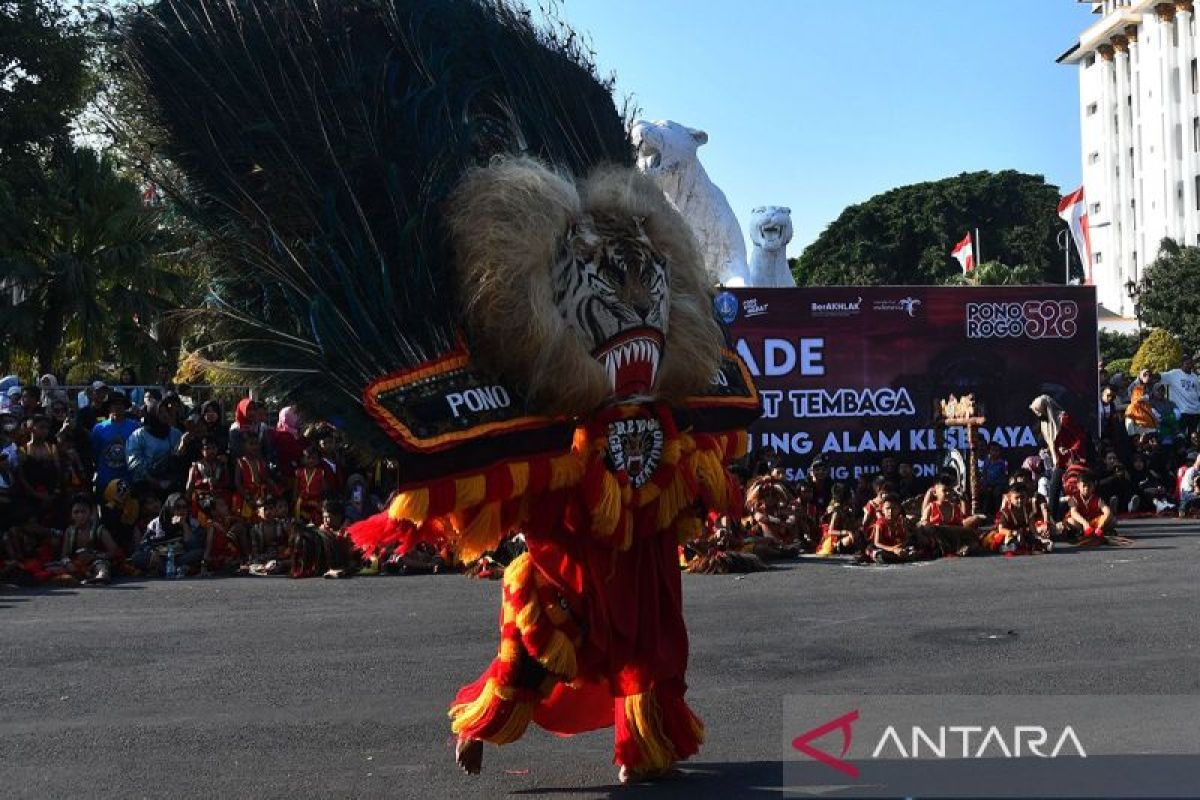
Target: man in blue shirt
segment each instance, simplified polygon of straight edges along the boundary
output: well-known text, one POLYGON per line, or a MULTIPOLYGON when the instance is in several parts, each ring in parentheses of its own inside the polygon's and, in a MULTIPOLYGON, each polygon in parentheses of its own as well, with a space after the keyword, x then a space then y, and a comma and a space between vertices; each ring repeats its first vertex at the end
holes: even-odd
POLYGON ((114 479, 128 479, 129 473, 126 458, 126 443, 130 435, 140 427, 138 423, 126 416, 128 401, 124 395, 115 391, 110 397, 108 403, 108 418, 98 423, 93 427, 91 435, 91 446, 93 458, 96 465, 95 485, 97 492, 103 492, 106 486, 114 479))

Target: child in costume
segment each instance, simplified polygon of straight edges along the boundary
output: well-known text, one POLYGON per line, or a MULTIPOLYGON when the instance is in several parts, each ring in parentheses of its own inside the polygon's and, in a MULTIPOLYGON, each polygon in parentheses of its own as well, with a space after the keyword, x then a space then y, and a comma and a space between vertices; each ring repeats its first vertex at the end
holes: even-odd
POLYGON ((901 502, 898 496, 888 493, 882 499, 880 510, 870 529, 870 543, 866 549, 867 558, 879 564, 903 563, 917 560, 917 551, 912 540, 912 534, 902 508, 901 502))
MULTIPOLYGON (((459 766, 478 773, 485 742, 504 745, 521 737, 531 722, 562 735, 611 726, 621 781, 652 779, 698 751, 704 728, 685 700, 688 649, 677 546, 699 535, 704 512, 736 513, 742 493, 725 465, 746 454, 745 426, 760 413, 752 380, 713 315, 711 285, 691 230, 651 180, 637 171, 624 120, 574 37, 540 30, 518 8, 485 0, 285 1, 247 6, 206 0, 161 0, 130 31, 130 50, 171 159, 199 194, 197 219, 224 247, 214 262, 221 303, 210 303, 212 350, 265 383, 268 395, 293 397, 309 419, 333 419, 367 447, 396 460, 402 485, 386 511, 356 524, 349 533, 368 556, 446 540, 467 564, 520 528, 528 546, 503 572, 499 652, 482 674, 459 692, 449 710, 459 766)), ((312 521, 317 491, 297 485, 312 521)))

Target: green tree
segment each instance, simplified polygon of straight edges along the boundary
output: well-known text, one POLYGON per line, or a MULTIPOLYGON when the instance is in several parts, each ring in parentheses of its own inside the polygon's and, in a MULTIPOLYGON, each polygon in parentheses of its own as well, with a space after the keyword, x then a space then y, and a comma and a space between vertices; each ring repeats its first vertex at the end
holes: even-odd
POLYGON ((164 355, 168 312, 178 307, 193 286, 172 257, 173 237, 161 225, 160 212, 143 204, 140 185, 118 174, 113 159, 84 148, 74 148, 57 156, 41 175, 36 191, 20 196, 10 190, 0 190, 0 284, 15 284, 23 299, 0 315, 0 344, 35 354, 39 370, 58 368, 62 359, 96 360, 122 356, 131 361, 159 359, 164 355))
POLYGON ((981 264, 969 275, 958 273, 945 280, 944 283, 950 285, 975 286, 991 286, 1028 285, 1042 282, 1042 276, 1036 269, 1027 265, 1020 265, 1013 267, 994 261, 988 261, 981 264))
POLYGON ((1146 368, 1156 372, 1162 372, 1174 368, 1179 365, 1182 354, 1180 343, 1166 330, 1156 328, 1149 333, 1132 359, 1131 372, 1135 374, 1146 368))
POLYGON ((953 247, 967 232, 978 228, 985 260, 1022 266, 995 273, 989 281, 1005 274, 1007 282, 1063 282, 1063 261, 1055 238, 1064 227, 1056 212, 1059 190, 1039 176, 1009 170, 996 173, 988 172, 965 173, 956 177, 893 189, 847 209, 809 246, 792 267, 799 285, 869 285, 940 284, 959 281, 960 267, 949 255, 953 247))
POLYGON ((1111 362, 1124 359, 1132 359, 1140 346, 1143 336, 1136 333, 1122 333, 1101 329, 1098 334, 1100 353, 1101 359, 1107 362, 1111 362))
POLYGON ((80 8, 73 8, 58 0, 0 0, 0 174, 8 184, 20 186, 24 180, 36 180, 37 168, 51 148, 69 145, 71 123, 91 97, 94 88, 88 61, 92 51, 89 27, 80 8))
POLYGON ((1189 352, 1200 348, 1200 249, 1193 247, 1183 247, 1166 238, 1161 244, 1158 257, 1146 267, 1143 276, 1134 293, 1138 316, 1147 325, 1167 330, 1180 339, 1189 352))

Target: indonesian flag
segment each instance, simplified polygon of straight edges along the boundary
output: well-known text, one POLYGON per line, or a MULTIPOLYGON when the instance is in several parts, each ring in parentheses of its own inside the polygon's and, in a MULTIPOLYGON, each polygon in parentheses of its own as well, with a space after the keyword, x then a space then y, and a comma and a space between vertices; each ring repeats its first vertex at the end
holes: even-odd
POLYGON ((954 248, 951 253, 951 256, 960 263, 964 274, 968 274, 972 272, 975 267, 972 236, 969 232, 954 248))
POLYGON ((1080 259, 1084 266, 1086 284, 1091 285, 1093 281, 1092 268, 1092 250, 1090 240, 1089 222, 1083 187, 1081 186, 1078 190, 1062 198, 1058 206, 1058 214, 1068 225, 1078 252, 1080 259))

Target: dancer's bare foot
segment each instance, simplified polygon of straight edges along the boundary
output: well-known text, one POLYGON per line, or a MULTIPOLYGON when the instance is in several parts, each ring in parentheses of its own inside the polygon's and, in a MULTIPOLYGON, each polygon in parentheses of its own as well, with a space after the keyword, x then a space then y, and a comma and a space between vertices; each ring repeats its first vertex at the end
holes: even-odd
POLYGON ((471 775, 476 775, 480 773, 482 765, 483 749, 483 744, 482 740, 465 737, 459 737, 456 743, 455 752, 455 761, 463 771, 471 775))

